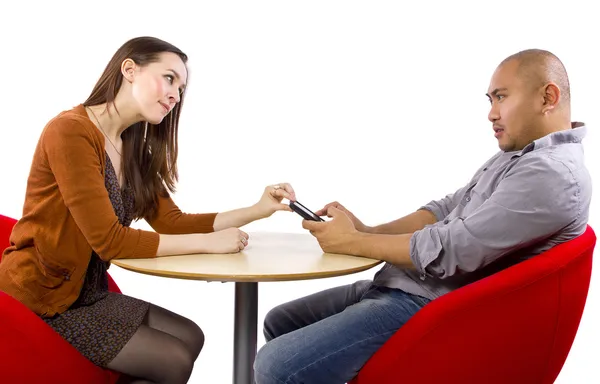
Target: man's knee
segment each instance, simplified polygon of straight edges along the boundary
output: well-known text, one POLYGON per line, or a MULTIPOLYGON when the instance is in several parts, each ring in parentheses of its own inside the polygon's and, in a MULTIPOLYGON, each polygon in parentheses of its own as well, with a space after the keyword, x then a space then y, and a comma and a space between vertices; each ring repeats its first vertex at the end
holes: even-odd
POLYGON ((258 352, 254 362, 255 380, 256 384, 282 384, 287 383, 287 380, 291 373, 286 370, 289 365, 285 364, 281 359, 281 355, 277 342, 267 342, 258 352))
POLYGON ((266 315, 263 326, 263 333, 266 340, 268 342, 281 335, 281 330, 280 332, 281 325, 284 320, 285 316, 284 312, 281 306, 277 306, 269 311, 266 315))

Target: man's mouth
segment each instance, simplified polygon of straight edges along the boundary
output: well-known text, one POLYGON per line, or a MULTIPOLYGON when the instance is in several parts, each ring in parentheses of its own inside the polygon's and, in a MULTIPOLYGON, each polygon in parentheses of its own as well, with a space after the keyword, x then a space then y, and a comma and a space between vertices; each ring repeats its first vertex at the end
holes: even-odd
POLYGON ((495 137, 497 138, 501 136, 504 131, 504 129, 503 128, 494 126, 493 128, 495 133, 495 137))

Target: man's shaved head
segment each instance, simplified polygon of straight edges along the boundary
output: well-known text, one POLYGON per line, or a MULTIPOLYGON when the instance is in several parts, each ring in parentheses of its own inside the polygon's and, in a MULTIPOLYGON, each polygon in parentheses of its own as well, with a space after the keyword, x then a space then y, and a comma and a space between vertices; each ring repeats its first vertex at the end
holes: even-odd
POLYGON ((521 77, 524 82, 532 87, 537 88, 542 86, 551 82, 555 83, 559 88, 561 93, 560 107, 565 107, 570 109, 570 88, 569 81, 566 70, 562 62, 551 52, 539 49, 528 49, 514 54, 506 58, 500 65, 501 66, 514 60, 518 62, 517 76, 521 77))
POLYGON ((536 49, 529 49, 514 54, 508 57, 496 68, 489 85, 487 95, 491 103, 491 107, 488 119, 492 122, 495 136, 498 140, 500 149, 504 151, 515 151, 520 150, 533 141, 550 133, 571 128, 570 111, 570 88, 566 71, 561 61, 553 54, 547 51, 536 49))

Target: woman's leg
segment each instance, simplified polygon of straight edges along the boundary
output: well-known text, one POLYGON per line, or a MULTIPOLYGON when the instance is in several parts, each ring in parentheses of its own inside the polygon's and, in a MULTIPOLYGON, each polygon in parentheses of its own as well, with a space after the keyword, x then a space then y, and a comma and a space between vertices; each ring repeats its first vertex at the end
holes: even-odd
POLYGON ((191 320, 160 307, 151 304, 144 323, 115 358, 108 364, 108 368, 125 374, 120 383, 150 384, 157 383, 187 383, 192 371, 194 363, 204 344, 204 335, 200 328, 191 320))
POLYGON ((188 347, 179 339, 167 333, 142 325, 113 360, 108 364, 107 368, 124 374, 130 377, 121 382, 141 384, 183 384, 187 383, 193 369, 194 359, 188 347))
POLYGON ((205 338, 201 329, 196 323, 189 319, 156 305, 150 304, 149 311, 147 317, 147 325, 151 328, 167 333, 179 339, 187 346, 195 361, 203 347, 205 338))

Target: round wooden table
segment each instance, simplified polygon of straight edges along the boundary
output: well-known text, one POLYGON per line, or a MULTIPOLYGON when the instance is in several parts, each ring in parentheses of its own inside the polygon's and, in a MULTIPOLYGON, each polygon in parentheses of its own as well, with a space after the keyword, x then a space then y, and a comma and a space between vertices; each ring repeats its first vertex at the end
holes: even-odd
POLYGON ((364 271, 382 262, 367 258, 346 255, 323 253, 316 239, 309 234, 301 234, 266 232, 249 233, 249 244, 243 252, 232 254, 196 254, 161 257, 146 259, 124 259, 112 260, 113 264, 131 271, 164 277, 210 281, 235 282, 234 345, 234 363, 233 384, 253 384, 253 363, 256 355, 257 339, 258 282, 314 279, 345 275, 364 271))

